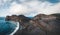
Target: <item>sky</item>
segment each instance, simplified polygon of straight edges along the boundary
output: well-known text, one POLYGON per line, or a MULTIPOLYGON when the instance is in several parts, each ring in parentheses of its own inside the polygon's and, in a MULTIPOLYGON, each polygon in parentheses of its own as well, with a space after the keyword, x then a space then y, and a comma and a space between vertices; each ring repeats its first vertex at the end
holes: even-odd
POLYGON ((0 0, 0 17, 6 17, 8 15, 21 15, 21 14, 29 17, 33 17, 37 15, 38 14, 44 14, 48 15, 56 13, 60 13, 60 0, 0 0))

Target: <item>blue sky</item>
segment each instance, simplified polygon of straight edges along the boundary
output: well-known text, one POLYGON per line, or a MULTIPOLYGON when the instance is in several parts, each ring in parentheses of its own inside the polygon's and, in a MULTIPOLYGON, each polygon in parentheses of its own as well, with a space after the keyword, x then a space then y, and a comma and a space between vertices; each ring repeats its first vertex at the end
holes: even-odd
POLYGON ((9 15, 13 15, 14 14, 18 15, 22 14, 28 16, 34 16, 41 13, 49 15, 50 14, 56 13, 60 13, 60 9, 59 11, 60 7, 60 0, 0 0, 0 16, 4 16, 2 17, 9 15))

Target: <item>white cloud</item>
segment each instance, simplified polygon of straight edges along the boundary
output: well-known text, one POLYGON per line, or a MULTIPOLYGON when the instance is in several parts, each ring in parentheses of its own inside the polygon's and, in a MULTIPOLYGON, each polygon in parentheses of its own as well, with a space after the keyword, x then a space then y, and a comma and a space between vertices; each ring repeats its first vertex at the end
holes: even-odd
POLYGON ((56 13, 60 13, 60 9, 59 11, 60 7, 60 3, 54 4, 47 2, 34 1, 29 1, 31 2, 27 2, 20 4, 13 3, 9 10, 10 13, 13 14, 23 14, 27 16, 34 16, 40 13, 49 15, 50 14, 56 13))
POLYGON ((27 12, 28 11, 29 11, 28 7, 21 4, 17 4, 14 2, 11 7, 10 7, 8 11, 10 12, 8 13, 15 14, 23 14, 27 12))
POLYGON ((6 12, 7 14, 5 15, 10 15, 15 14, 20 15, 18 14, 23 14, 27 16, 34 16, 41 13, 43 14, 47 14, 47 15, 55 13, 60 13, 60 9, 59 11, 60 7, 60 2, 55 4, 51 3, 47 1, 44 2, 35 0, 26 2, 27 1, 21 0, 23 1, 20 1, 24 3, 18 4, 15 2, 12 3, 9 9, 8 8, 6 12))

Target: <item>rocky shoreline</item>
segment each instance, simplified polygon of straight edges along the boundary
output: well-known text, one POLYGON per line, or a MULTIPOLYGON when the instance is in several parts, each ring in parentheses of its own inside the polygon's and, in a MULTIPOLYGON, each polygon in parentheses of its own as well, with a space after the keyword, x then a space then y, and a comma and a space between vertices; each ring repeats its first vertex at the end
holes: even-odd
POLYGON ((9 21, 14 21, 19 22, 19 23, 23 28, 21 31, 20 29, 13 35, 60 35, 60 14, 55 14, 47 15, 43 14, 39 14, 34 17, 32 19, 27 17, 23 15, 18 15, 6 16, 6 19, 4 20, 9 21))

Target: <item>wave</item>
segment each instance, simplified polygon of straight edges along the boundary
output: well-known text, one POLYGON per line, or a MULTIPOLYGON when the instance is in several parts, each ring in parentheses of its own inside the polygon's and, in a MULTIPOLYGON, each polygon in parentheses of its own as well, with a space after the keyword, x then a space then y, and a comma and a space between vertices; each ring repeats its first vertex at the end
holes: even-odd
POLYGON ((19 27, 19 22, 16 22, 16 26, 15 30, 9 35, 13 35, 18 31, 19 27))

